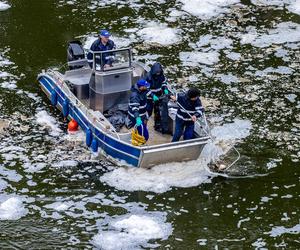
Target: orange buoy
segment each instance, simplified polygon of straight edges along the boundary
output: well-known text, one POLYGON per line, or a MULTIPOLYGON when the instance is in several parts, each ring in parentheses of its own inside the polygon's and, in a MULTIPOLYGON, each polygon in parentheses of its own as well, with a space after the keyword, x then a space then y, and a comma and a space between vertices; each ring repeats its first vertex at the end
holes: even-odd
POLYGON ((72 119, 68 124, 68 131, 71 132, 76 132, 78 129, 78 122, 77 124, 76 120, 72 119))

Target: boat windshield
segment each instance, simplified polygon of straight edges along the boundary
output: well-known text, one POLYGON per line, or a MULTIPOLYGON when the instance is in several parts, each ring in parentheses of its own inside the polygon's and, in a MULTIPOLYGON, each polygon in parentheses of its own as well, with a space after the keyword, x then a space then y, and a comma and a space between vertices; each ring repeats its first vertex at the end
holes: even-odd
POLYGON ((94 63, 93 68, 97 71, 110 71, 125 68, 130 68, 131 66, 131 51, 130 47, 125 49, 121 49, 115 50, 94 52, 94 63))

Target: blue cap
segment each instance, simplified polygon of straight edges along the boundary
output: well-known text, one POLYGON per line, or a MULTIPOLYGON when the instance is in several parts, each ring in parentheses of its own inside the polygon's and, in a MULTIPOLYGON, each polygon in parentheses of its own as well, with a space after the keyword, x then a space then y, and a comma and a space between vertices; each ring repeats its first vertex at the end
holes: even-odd
POLYGON ((100 30, 99 36, 100 34, 100 36, 109 37, 110 35, 110 33, 106 30, 100 30))
POLYGON ((141 79, 137 81, 137 86, 140 87, 144 86, 148 88, 150 87, 150 85, 146 80, 142 79, 141 79))

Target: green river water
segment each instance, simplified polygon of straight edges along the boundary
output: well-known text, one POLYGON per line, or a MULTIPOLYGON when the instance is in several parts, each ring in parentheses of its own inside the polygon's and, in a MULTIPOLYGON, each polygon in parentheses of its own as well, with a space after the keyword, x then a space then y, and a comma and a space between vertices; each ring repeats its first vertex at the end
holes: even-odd
POLYGON ((300 196, 299 192, 300 172, 300 2, 296 0, 188 0, 184 1, 146 0, 69 0, 0 1, 0 249, 247 249, 300 249, 300 196), (37 75, 49 67, 57 68, 65 65, 67 42, 75 38, 81 40, 88 49, 100 28, 107 28, 118 47, 132 46, 135 59, 150 65, 156 61, 162 62, 172 85, 179 88, 196 85, 199 89, 213 133, 220 142, 208 146, 199 160, 193 162, 158 166, 151 170, 131 169, 115 166, 104 159, 96 160, 85 145, 83 135, 72 136, 67 134, 67 125, 59 111, 54 109, 36 81, 37 75), (233 150, 222 156, 234 143, 242 157, 230 170, 227 177, 215 175, 207 171, 207 160, 221 156, 227 165, 237 157, 233 150))

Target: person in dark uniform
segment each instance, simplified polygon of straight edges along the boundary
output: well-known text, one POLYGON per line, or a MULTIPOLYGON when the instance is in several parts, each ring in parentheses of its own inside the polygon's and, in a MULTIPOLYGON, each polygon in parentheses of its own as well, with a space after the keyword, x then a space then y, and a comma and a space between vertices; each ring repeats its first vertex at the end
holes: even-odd
POLYGON ((168 112, 167 105, 163 105, 168 102, 169 98, 169 90, 167 84, 167 80, 164 74, 163 69, 160 63, 156 62, 151 68, 146 77, 146 81, 150 83, 150 90, 147 94, 148 97, 147 102, 147 111, 150 118, 154 109, 154 129, 163 133, 167 133, 168 129, 168 112))
POLYGON ((147 95, 148 89, 150 85, 146 80, 142 79, 137 81, 136 85, 131 87, 131 93, 129 101, 128 112, 129 124, 126 126, 129 128, 133 128, 131 127, 136 126, 139 134, 144 136, 146 141, 149 139, 149 135, 147 127, 148 114, 146 109, 147 103, 147 95))
POLYGON ((201 117, 204 110, 200 98, 200 91, 195 88, 190 88, 187 93, 181 93, 176 96, 171 96, 172 101, 177 101, 178 107, 175 124, 175 132, 173 136, 172 142, 179 141, 183 133, 183 139, 186 140, 193 139, 194 129, 194 125, 198 118, 201 117))
MULTIPOLYGON (((93 52, 100 51, 107 51, 116 49, 116 47, 113 41, 109 39, 110 35, 110 33, 106 30, 101 30, 99 34, 99 38, 93 42, 93 43, 87 56, 87 59, 89 64, 92 69, 93 65, 93 52)), ((96 60, 96 64, 102 65, 100 66, 106 68, 111 66, 113 61, 112 57, 112 53, 103 53, 102 56, 102 63, 100 60, 96 60)))

